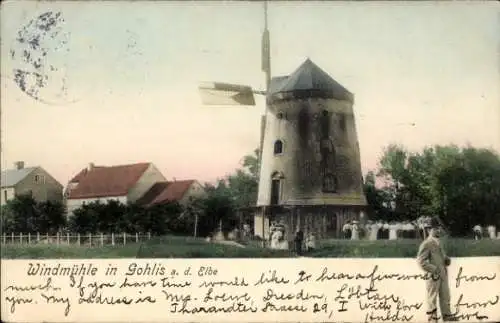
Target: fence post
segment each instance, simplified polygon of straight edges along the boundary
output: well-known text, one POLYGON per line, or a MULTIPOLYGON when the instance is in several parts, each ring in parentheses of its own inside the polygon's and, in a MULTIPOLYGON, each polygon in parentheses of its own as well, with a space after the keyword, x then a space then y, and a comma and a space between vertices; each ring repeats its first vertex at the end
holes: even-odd
POLYGON ((81 243, 81 240, 80 233, 77 233, 77 243, 79 247, 81 243))
POLYGON ((88 234, 89 240, 89 245, 91 248, 92 244, 92 234, 90 233, 88 234))
POLYGON ((3 234, 3 245, 5 245, 7 241, 7 237, 6 239, 7 235, 5 234, 3 234))
POLYGON ((102 232, 101 232, 100 236, 101 244, 101 248, 104 244, 104 236, 102 232))
POLYGON ((70 242, 70 235, 68 231, 67 233, 67 243, 69 246, 70 242))
POLYGON ((123 236, 123 245, 127 244, 126 243, 126 234, 124 231, 123 236))
POLYGON ((14 232, 11 232, 11 243, 15 243, 14 238, 14 232))
POLYGON ((19 234, 20 244, 24 243, 23 242, 23 235, 21 231, 19 234))
POLYGON ((152 239, 151 238, 151 232, 148 232, 148 240, 152 239))
POLYGON ((60 243, 60 239, 59 230, 56 234, 56 240, 58 242, 56 242, 58 246, 60 243))
POLYGON ((136 241, 137 244, 139 242, 139 238, 138 233, 137 231, 135 235, 136 241))
POLYGON ((31 244, 31 235, 29 231, 28 234, 28 244, 31 244))
POLYGON ((115 233, 111 233, 111 243, 113 247, 115 245, 114 234, 115 233))
POLYGON ((48 244, 49 242, 49 235, 47 231, 46 233, 46 240, 48 244))
POLYGON ((40 234, 41 233, 37 232, 37 245, 40 241, 40 234))

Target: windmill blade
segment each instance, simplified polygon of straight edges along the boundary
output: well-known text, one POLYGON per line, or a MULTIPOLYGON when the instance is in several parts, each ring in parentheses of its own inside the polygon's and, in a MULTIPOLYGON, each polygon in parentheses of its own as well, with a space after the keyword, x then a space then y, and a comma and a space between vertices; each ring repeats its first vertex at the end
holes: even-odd
POLYGON ((250 86, 216 82, 207 82, 200 84, 199 89, 203 105, 215 105, 224 106, 228 105, 245 106, 255 106, 255 102, 254 93, 259 93, 258 91, 254 91, 250 86))

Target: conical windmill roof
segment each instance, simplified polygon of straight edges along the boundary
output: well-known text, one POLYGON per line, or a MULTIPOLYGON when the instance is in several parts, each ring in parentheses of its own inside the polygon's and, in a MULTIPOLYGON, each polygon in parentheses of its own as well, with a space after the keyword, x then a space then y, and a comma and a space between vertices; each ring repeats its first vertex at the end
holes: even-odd
POLYGON ((268 96, 271 101, 293 99, 318 97, 325 98, 331 98, 339 100, 347 100, 352 101, 352 94, 345 88, 319 67, 308 58, 305 62, 300 65, 293 73, 288 76, 283 76, 272 78, 270 86, 268 96))

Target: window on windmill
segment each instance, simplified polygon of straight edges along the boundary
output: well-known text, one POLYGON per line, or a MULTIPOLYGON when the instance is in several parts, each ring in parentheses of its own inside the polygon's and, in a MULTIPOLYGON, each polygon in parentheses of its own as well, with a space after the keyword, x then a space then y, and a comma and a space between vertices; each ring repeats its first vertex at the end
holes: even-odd
POLYGON ((274 153, 275 155, 280 154, 283 152, 283 142, 280 140, 276 140, 274 144, 274 153))
POLYGON ((332 174, 325 174, 323 177, 323 183, 322 187, 323 192, 328 193, 335 193, 337 190, 337 178, 332 174))
POLYGON ((282 173, 276 172, 272 174, 271 181, 271 190, 270 203, 271 205, 275 205, 279 204, 280 196, 281 184, 281 180, 283 177, 282 173))
POLYGON ((321 114, 320 124, 321 126, 321 138, 328 138, 328 137, 330 134, 330 117, 327 110, 323 110, 321 114))
POLYGON ((301 139, 306 140, 308 138, 309 126, 309 115, 307 109, 308 108, 304 108, 299 112, 298 119, 298 129, 299 135, 301 139))
POLYGON ((339 124, 340 128, 344 133, 346 130, 346 118, 344 114, 340 115, 339 124))

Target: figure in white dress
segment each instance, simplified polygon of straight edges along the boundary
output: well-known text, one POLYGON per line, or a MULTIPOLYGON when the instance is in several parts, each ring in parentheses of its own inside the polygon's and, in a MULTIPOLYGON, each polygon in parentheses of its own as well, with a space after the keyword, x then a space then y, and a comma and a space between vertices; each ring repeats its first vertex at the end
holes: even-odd
POLYGON ((243 237, 245 238, 249 238, 251 235, 251 228, 249 224, 245 223, 243 226, 243 237))
POLYGON ((389 240, 397 240, 398 238, 398 232, 400 229, 400 224, 397 222, 393 222, 389 224, 389 240))
POLYGON ((359 240, 359 225, 358 221, 353 221, 352 225, 351 226, 351 240, 359 240))
POLYGON ((369 234, 370 232, 369 239, 373 241, 377 239, 379 231, 382 227, 383 225, 381 222, 371 223, 369 234))
POLYGON ((489 238, 491 239, 495 239, 497 234, 496 233, 496 227, 494 225, 490 225, 489 227, 488 225, 487 231, 488 229, 489 238))
POLYGON ((277 230, 273 230, 271 237, 271 248, 274 249, 278 249, 279 247, 279 241, 282 236, 281 232, 277 230))
POLYGON ((306 238, 306 250, 310 252, 311 251, 313 251, 316 247, 316 239, 314 233, 311 231, 310 231, 306 238))
POLYGON ((481 226, 481 225, 478 224, 473 227, 474 237, 475 240, 478 240, 482 238, 483 230, 481 226))

